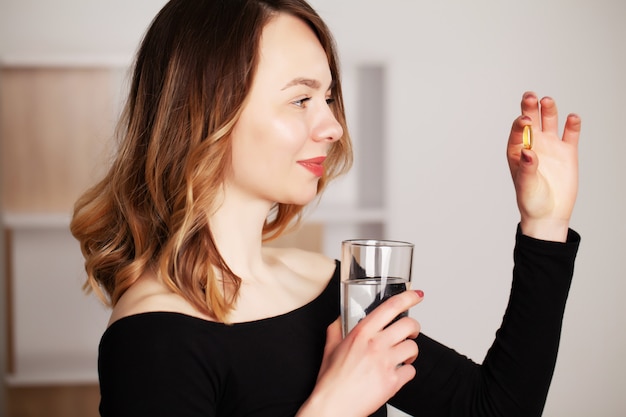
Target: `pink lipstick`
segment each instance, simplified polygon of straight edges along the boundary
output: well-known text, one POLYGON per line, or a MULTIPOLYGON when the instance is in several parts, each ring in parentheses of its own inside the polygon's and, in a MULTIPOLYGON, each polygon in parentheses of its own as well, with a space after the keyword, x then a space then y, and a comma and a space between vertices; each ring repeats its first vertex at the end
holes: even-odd
POLYGON ((308 170, 316 176, 321 177, 324 172, 324 168, 323 163, 327 157, 321 156, 305 160, 297 161, 299 164, 308 170))

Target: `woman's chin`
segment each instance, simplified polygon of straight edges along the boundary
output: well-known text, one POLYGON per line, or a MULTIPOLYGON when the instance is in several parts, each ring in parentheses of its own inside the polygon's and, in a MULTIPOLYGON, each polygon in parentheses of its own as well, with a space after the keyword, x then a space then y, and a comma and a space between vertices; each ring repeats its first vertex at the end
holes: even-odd
POLYGON ((312 202, 317 196, 317 190, 316 188, 313 192, 307 193, 302 193, 298 195, 293 195, 288 201, 284 201, 285 204, 291 204, 296 205, 305 206, 312 202))

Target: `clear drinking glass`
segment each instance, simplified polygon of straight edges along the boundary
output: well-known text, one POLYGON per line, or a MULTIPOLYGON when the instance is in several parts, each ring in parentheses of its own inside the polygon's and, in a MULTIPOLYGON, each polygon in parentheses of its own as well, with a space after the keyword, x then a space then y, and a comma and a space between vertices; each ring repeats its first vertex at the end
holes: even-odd
MULTIPOLYGON (((341 305, 342 327, 344 336, 362 319, 385 300, 394 295, 410 289, 411 280, 411 272, 414 244, 407 242, 388 240, 376 240, 354 239, 342 241, 341 268, 341 305)), ((396 317, 394 321, 408 315, 408 311, 396 317)))

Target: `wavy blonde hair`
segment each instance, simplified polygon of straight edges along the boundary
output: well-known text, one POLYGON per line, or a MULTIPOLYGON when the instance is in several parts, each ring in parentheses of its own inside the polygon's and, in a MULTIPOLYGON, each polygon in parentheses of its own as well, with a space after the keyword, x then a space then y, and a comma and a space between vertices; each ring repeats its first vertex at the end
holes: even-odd
MULTIPOLYGON (((315 11, 304 0, 171 0, 155 17, 144 37, 136 57, 128 99, 117 130, 118 151, 106 176, 79 198, 75 205, 70 231, 80 243, 88 277, 84 289, 93 290, 106 304, 115 305, 127 289, 149 268, 156 270, 171 290, 181 295, 201 312, 225 323, 234 306, 242 280, 229 269, 218 251, 209 226, 206 210, 213 206, 229 168, 231 148, 230 134, 240 115, 254 77, 261 34, 268 21, 278 13, 288 13, 301 19, 311 27, 326 52, 333 80, 334 114, 344 130, 344 136, 333 144, 325 164, 326 170, 318 185, 318 195, 331 179, 348 170, 352 161, 351 143, 347 132, 337 55, 330 31, 315 11)), ((303 206, 276 203, 264 225, 264 240, 276 238, 299 220, 303 206)))

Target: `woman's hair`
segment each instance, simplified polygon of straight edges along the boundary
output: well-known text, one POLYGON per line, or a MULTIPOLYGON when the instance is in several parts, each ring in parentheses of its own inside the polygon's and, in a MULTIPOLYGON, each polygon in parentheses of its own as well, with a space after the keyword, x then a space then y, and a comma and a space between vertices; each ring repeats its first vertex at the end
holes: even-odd
MULTIPOLYGON (((332 35, 318 14, 303 0, 170 0, 155 17, 146 33, 136 56, 129 96, 117 130, 119 141, 117 154, 106 176, 77 200, 70 229, 80 243, 88 276, 85 289, 94 290, 102 300, 114 306, 127 289, 148 269, 153 269, 173 291, 181 295, 200 311, 226 323, 235 304, 241 281, 228 267, 218 251, 209 226, 208 211, 213 209, 231 163, 231 133, 251 88, 258 60, 258 52, 262 30, 272 17, 279 13, 290 14, 299 18, 311 27, 326 52, 333 80, 334 114, 346 134, 333 144, 325 163, 325 174, 318 182, 318 195, 330 180, 348 169, 352 161, 351 143, 347 132, 337 57, 332 35)), ((299 220, 303 206, 276 203, 264 225, 264 240, 274 239, 299 220)))

